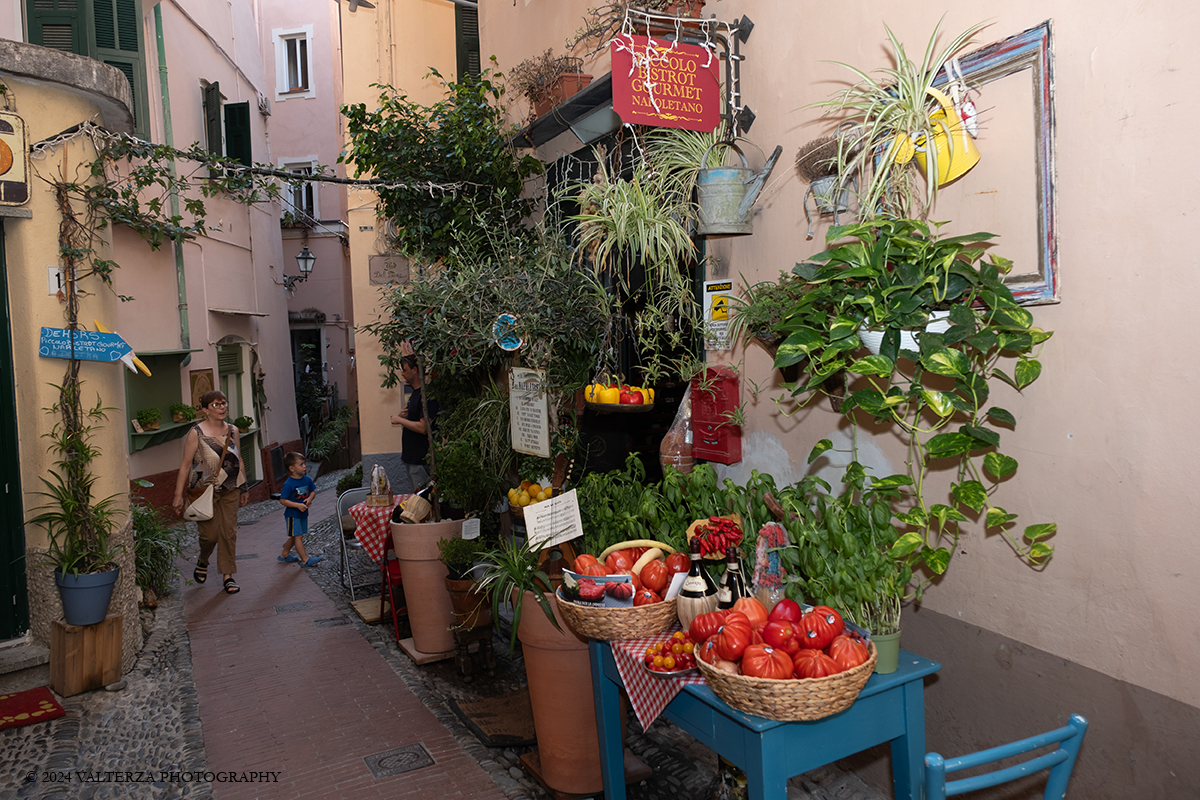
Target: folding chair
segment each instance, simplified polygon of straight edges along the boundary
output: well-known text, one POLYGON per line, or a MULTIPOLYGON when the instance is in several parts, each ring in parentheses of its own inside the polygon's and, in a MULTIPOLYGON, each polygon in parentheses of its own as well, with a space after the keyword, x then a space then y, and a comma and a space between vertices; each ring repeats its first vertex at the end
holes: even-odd
POLYGON ((400 612, 406 612, 406 600, 404 605, 397 605, 396 596, 396 588, 400 589, 399 596, 403 598, 403 582, 399 563, 396 558, 392 536, 388 535, 385 539, 383 558, 381 564, 380 622, 384 621, 385 597, 389 607, 397 642, 400 641, 399 625, 398 621, 400 612))
POLYGON ((362 550, 362 545, 354 536, 356 525, 353 517, 349 515, 348 511, 350 507, 364 501, 369 493, 369 488, 356 488, 345 491, 337 498, 336 509, 340 521, 341 533, 341 568, 340 575, 343 587, 349 589, 352 602, 356 599, 353 578, 348 561, 348 553, 350 549, 362 550))
POLYGON ((1087 720, 1079 715, 1071 715, 1067 725, 1054 731, 952 759, 945 759, 938 753, 929 753, 925 758, 925 800, 943 800, 948 797, 1013 781, 1038 771, 1050 769, 1043 800, 1061 800, 1065 797, 1066 789, 1088 725, 1087 720), (987 764, 1025 754, 1057 744, 1055 749, 1015 765, 963 779, 947 782, 946 774, 987 764))

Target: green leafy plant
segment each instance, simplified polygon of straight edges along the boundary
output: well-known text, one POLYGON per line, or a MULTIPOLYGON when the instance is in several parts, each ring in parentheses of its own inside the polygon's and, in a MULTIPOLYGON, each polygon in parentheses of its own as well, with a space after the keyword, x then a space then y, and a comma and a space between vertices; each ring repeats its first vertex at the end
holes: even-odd
POLYGON ((250 428, 253 424, 253 418, 243 415, 235 418, 232 422, 234 426, 242 430, 250 428))
POLYGON ((833 61, 854 73, 860 81, 825 101, 814 103, 811 107, 823 108, 840 123, 850 123, 838 136, 838 189, 858 190, 860 215, 864 220, 880 216, 903 217, 924 216, 932 209, 937 197, 938 155, 931 143, 942 128, 930 116, 941 108, 929 91, 941 67, 971 42, 971 37, 986 25, 977 23, 953 38, 942 50, 935 49, 942 28, 939 22, 928 40, 920 63, 912 61, 892 30, 885 26, 894 66, 867 72, 847 64, 833 61), (926 157, 923 174, 912 157, 916 146, 924 147, 926 157), (925 179, 925 190, 921 192, 916 181, 919 174, 925 179))
POLYGON ((169 410, 173 418, 176 416, 182 417, 184 421, 189 421, 196 418, 196 411, 194 407, 190 405, 182 403, 175 403, 170 406, 169 410))
MULTIPOLYGON (((878 424, 894 426, 907 445, 912 491, 906 491, 897 519, 909 528, 895 544, 896 556, 913 556, 935 576, 944 573, 962 534, 961 525, 983 514, 986 527, 1000 532, 1018 556, 1032 566, 1041 566, 1054 554, 1047 540, 1057 529, 1053 522, 1027 526, 1019 538, 1009 531, 1017 517, 991 502, 992 494, 1017 470, 1018 462, 1000 451, 1001 431, 1016 426, 1012 412, 989 403, 992 381, 999 380, 1020 391, 1037 379, 1043 367, 1035 356, 1051 333, 1034 326, 1031 312, 1017 304, 1001 276, 1012 266, 1008 260, 989 253, 985 262, 983 245, 995 237, 985 233, 940 239, 920 220, 879 220, 834 228, 829 233, 830 244, 847 238, 794 269, 810 286, 788 316, 774 365, 805 364, 809 377, 791 386, 794 396, 805 402, 816 394, 831 393, 828 378, 844 374, 842 412, 850 416, 859 409, 878 424), (927 488, 932 469, 950 464, 956 468, 948 502, 931 502, 927 488), (945 332, 918 331, 916 345, 901 345, 901 330, 924 327, 932 311, 947 308, 949 325, 945 332), (883 330, 880 354, 862 356, 859 335, 866 326, 883 330)), ((927 579, 915 585, 918 599, 927 579)))
POLYGON ((336 484, 336 493, 338 496, 351 489, 362 488, 363 484, 363 469, 361 461, 354 470, 341 477, 336 484))
POLYGON ((80 384, 68 387, 57 386, 61 400, 46 411, 60 416, 49 432, 41 435, 50 441, 50 451, 58 456, 54 467, 48 470, 50 478, 41 477, 46 490, 37 493, 50 501, 36 509, 42 512, 31 518, 30 523, 44 526, 50 539, 49 547, 44 562, 52 565, 63 574, 75 575, 107 571, 124 547, 109 542, 116 525, 116 494, 99 500, 93 496, 97 477, 91 470, 91 465, 102 452, 90 442, 111 409, 104 407, 99 397, 91 408, 82 410, 77 395, 80 384))
POLYGON ((541 548, 532 548, 527 541, 509 537, 501 540, 497 548, 486 553, 482 560, 489 562, 477 587, 486 593, 491 600, 494 619, 500 619, 500 609, 506 604, 511 604, 513 609, 510 639, 510 650, 515 651, 526 592, 530 592, 550 622, 561 631, 550 602, 546 595, 550 591, 551 581, 544 571, 536 568, 541 548))
MULTIPOLYGON (((343 446, 355 411, 349 406, 341 406, 333 417, 324 423, 308 443, 307 457, 315 461, 324 460, 336 454, 343 446)), ((361 486, 361 472, 358 485, 361 486)))
POLYGON ((161 411, 157 408, 148 408, 138 410, 135 415, 138 422, 144 427, 158 422, 161 418, 161 411))
POLYGON ((463 580, 471 578, 473 569, 476 562, 484 557, 489 551, 482 536, 471 539, 454 538, 438 540, 437 544, 439 552, 439 560, 448 567, 449 577, 453 580, 463 580))
MULTIPOLYGON (((537 200, 523 196, 525 179, 541 172, 541 163, 532 156, 518 156, 511 143, 517 128, 505 123, 505 111, 499 102, 504 93, 500 74, 485 68, 480 76, 455 83, 446 82, 436 70, 430 73, 446 89, 444 98, 431 106, 420 105, 391 87, 373 84, 381 89, 379 107, 371 112, 363 103, 341 107, 347 122, 348 147, 338 161, 352 166, 357 176, 368 172, 376 177, 381 217, 394 222, 395 240, 389 244, 403 254, 446 264, 456 264, 462 238, 477 230, 525 231, 521 223, 533 212, 537 200)), ((477 235, 474 239, 486 246, 486 239, 477 235)))
POLYGON ((174 563, 183 549, 183 530, 169 524, 157 509, 131 497, 130 510, 133 527, 137 585, 145 592, 151 592, 160 597, 169 593, 171 580, 179 573, 174 563))

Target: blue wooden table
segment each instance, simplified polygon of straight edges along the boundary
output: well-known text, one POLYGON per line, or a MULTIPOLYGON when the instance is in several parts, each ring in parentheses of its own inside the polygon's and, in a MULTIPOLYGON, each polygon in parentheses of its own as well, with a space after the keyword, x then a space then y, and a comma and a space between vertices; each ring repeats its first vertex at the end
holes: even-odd
MULTIPOLYGON (((923 678, 939 670, 940 664, 902 650, 896 673, 872 676, 850 709, 820 720, 808 722, 778 722, 737 711, 716 696, 707 684, 686 686, 667 706, 663 715, 696 739, 746 772, 750 800, 784 800, 787 779, 882 743, 890 741, 896 800, 920 800, 925 750, 923 678)), ((591 640, 589 645, 605 800, 625 800, 619 699, 622 683, 608 642, 591 640)))

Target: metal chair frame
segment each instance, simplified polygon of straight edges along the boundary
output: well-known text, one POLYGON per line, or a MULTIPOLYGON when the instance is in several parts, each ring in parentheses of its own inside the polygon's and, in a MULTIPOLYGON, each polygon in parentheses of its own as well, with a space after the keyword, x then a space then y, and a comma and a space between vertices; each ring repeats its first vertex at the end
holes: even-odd
POLYGON ((395 587, 403 587, 403 578, 396 556, 392 537, 389 535, 386 540, 381 564, 380 623, 384 621, 385 600, 392 620, 396 641, 400 642, 400 635, 398 618, 400 612, 407 612, 406 599, 403 606, 397 606, 395 587))
POLYGON ((1087 720, 1079 715, 1071 715, 1066 726, 1053 731, 956 758, 944 759, 939 753, 928 753, 925 758, 925 800, 943 800, 948 797, 998 785, 1047 769, 1049 773, 1043 800, 1062 800, 1088 726, 1087 720), (1025 754, 1057 744, 1055 749, 1015 765, 963 779, 946 782, 946 774, 984 765, 1025 754))
MULTIPOLYGON (((339 522, 341 557, 340 577, 344 589, 349 588, 352 603, 356 600, 353 578, 348 562, 348 555, 349 549, 362 549, 362 544, 352 537, 347 537, 347 530, 342 523, 343 517, 347 516, 350 507, 364 500, 370 492, 369 488, 354 488, 346 491, 337 497, 336 510, 339 522)), ((354 528, 348 529, 351 533, 354 528)))

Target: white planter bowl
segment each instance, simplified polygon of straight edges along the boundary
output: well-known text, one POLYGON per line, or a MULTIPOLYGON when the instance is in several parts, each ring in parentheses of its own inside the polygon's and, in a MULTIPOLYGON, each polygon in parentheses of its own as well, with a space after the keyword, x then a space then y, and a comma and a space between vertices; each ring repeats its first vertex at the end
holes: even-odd
MULTIPOLYGON (((857 333, 862 344, 873 354, 877 356, 880 352, 884 331, 869 329, 863 325, 857 333)), ((948 316, 950 311, 934 311, 930 316, 929 321, 924 330, 928 332, 942 333, 949 329, 950 323, 948 316)), ((919 344, 914 331, 900 330, 900 350, 907 349, 919 353, 919 344)))

